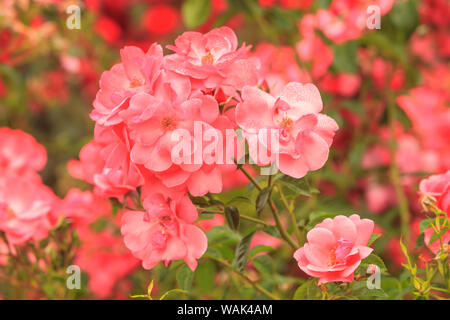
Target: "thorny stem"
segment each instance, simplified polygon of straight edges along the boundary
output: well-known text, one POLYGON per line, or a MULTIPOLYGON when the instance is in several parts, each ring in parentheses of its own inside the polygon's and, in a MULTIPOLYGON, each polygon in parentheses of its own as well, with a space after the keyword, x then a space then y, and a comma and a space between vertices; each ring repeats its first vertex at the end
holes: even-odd
POLYGON ((279 300, 281 299, 277 296, 271 293, 263 287, 257 283, 251 280, 248 276, 243 273, 240 272, 227 262, 217 258, 211 256, 207 256, 211 259, 217 262, 225 267, 229 269, 237 275, 242 279, 254 287, 254 288, 273 300, 279 300))

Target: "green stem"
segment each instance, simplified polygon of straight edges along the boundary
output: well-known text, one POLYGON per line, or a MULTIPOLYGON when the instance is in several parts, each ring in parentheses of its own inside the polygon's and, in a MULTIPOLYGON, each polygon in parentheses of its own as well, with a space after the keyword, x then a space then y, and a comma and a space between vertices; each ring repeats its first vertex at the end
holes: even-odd
MULTIPOLYGON (((295 243, 289 235, 284 229, 282 225, 276 208, 274 204, 269 195, 269 200, 268 202, 276 223, 276 226, 282 237, 293 249, 297 249, 297 245, 295 243)), ((260 185, 258 183, 248 172, 243 166, 239 166, 239 168, 247 177, 260 192, 262 189, 260 185)))
POLYGON ((304 241, 304 237, 303 232, 299 229, 294 212, 292 206, 292 204, 289 204, 282 191, 281 185, 279 188, 276 188, 284 205, 288 211, 294 231, 294 233, 300 245, 303 245, 304 241))
MULTIPOLYGON (((239 214, 239 217, 244 220, 250 221, 256 223, 266 226, 269 226, 270 224, 260 219, 245 215, 241 214, 239 214)), ((222 214, 225 212, 221 211, 201 211, 202 214, 222 214)))
POLYGON ((246 176, 259 191, 263 190, 262 189, 262 188, 259 184, 250 174, 243 166, 240 166, 239 168, 246 176))
POLYGON ((241 278, 254 287, 254 288, 273 300, 279 300, 281 299, 277 296, 271 293, 263 287, 257 283, 253 281, 246 275, 240 272, 227 262, 217 258, 210 256, 208 256, 210 259, 215 261, 227 268, 229 269, 241 278))

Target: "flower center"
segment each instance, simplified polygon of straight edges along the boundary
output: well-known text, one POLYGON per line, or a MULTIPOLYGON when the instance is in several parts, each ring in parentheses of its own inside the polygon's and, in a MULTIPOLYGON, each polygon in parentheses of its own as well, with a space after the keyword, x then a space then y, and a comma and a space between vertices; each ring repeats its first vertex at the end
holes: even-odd
POLYGON ((8 204, 4 202, 0 202, 0 219, 7 219, 11 218, 15 216, 15 214, 14 210, 7 205, 8 204))
POLYGON ((176 127, 176 123, 172 118, 168 117, 164 117, 161 121, 161 126, 163 129, 164 130, 170 131, 175 129, 176 127))
POLYGON ((142 85, 142 82, 138 79, 135 77, 130 81, 129 86, 130 88, 134 88, 138 87, 142 85))
POLYGON ((209 52, 207 54, 202 57, 201 61, 202 65, 212 65, 214 63, 214 59, 213 55, 209 52))
POLYGON ((341 264, 345 262, 345 259, 347 256, 351 251, 353 247, 353 246, 352 242, 346 239, 341 238, 336 242, 338 242, 336 246, 330 251, 329 256, 329 266, 333 266, 337 264, 341 264))
POLYGON ((280 127, 288 131, 292 128, 293 122, 293 120, 287 117, 284 117, 281 122, 280 127))

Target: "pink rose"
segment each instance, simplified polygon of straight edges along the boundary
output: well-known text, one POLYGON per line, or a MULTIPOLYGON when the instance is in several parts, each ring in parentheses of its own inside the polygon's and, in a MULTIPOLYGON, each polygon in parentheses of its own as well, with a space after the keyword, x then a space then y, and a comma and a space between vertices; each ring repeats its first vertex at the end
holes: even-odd
POLYGON ((144 92, 149 92, 155 80, 159 74, 163 59, 162 47, 154 43, 145 54, 139 47, 127 46, 120 50, 122 62, 113 66, 110 70, 103 73, 100 80, 100 89, 97 93, 95 100, 93 104, 94 108, 90 115, 93 120, 103 125, 112 125, 120 123, 122 121, 118 114, 121 110, 126 109, 129 98, 137 93, 144 92))
POLYGON ((0 173, 4 170, 15 172, 20 174, 38 171, 44 168, 47 159, 47 154, 45 148, 36 141, 34 137, 20 130, 16 130, 5 127, 0 127, 0 173))
POLYGON ((0 230, 4 231, 8 240, 11 245, 20 245, 28 241, 44 239, 47 235, 50 228, 57 222, 53 212, 54 206, 58 200, 51 190, 39 181, 30 179, 26 176, 20 176, 13 174, 5 174, 0 177, 0 230))
POLYGON ((129 137, 128 129, 122 124, 113 126, 105 127, 100 125, 96 125, 95 130, 95 139, 84 146, 80 152, 80 161, 72 160, 68 163, 68 171, 75 177, 86 181, 95 185, 95 192, 103 196, 120 198, 125 194, 133 190, 144 182, 137 165, 130 160, 130 152, 133 145, 129 137))
POLYGON ((165 57, 165 64, 166 68, 180 74, 188 76, 202 87, 211 88, 215 88, 222 85, 231 86, 237 89, 241 89, 245 85, 257 85, 258 77, 257 71, 259 67, 259 63, 258 59, 248 57, 250 47, 243 45, 238 49, 238 40, 233 30, 225 26, 214 29, 205 34, 190 31, 184 33, 175 40, 175 46, 169 45, 166 47, 176 53, 165 57))
POLYGON ((332 219, 328 218, 315 226, 307 235, 307 241, 304 246, 299 249, 294 253, 294 257, 297 261, 300 269, 310 276, 319 278, 319 285, 323 283, 340 281, 345 282, 352 282, 354 278, 354 272, 359 265, 361 260, 369 256, 373 249, 367 246, 367 244, 372 234, 374 227, 374 222, 367 219, 360 219, 359 215, 354 214, 349 217, 341 215, 337 216, 332 219))
POLYGON ((241 93, 243 101, 236 106, 236 122, 244 130, 244 134, 249 142, 250 156, 260 165, 267 165, 276 161, 278 167, 282 172, 295 178, 302 178, 308 171, 320 169, 327 161, 329 149, 338 126, 333 119, 320 113, 322 109, 322 100, 318 89, 312 84, 303 85, 299 83, 291 82, 286 85, 277 96, 273 96, 257 88, 246 86, 241 93), (278 146, 272 146, 271 130, 276 130, 278 146), (265 139, 261 139, 261 129, 269 129, 265 139))
POLYGON ((135 257, 142 260, 142 264, 145 269, 152 269, 159 261, 164 261, 167 267, 169 262, 174 260, 183 259, 191 270, 195 270, 197 266, 197 260, 205 253, 207 246, 207 240, 206 236, 201 229, 193 224, 196 220, 198 216, 198 212, 189 198, 184 195, 180 195, 173 198, 160 193, 156 193, 149 196, 145 199, 143 204, 146 211, 129 211, 123 216, 121 231, 124 237, 125 244, 132 252, 135 257))
POLYGON ((450 170, 443 174, 433 175, 421 181, 419 186, 419 190, 422 195, 426 195, 432 197, 436 200, 436 204, 441 210, 445 212, 450 213, 450 170))

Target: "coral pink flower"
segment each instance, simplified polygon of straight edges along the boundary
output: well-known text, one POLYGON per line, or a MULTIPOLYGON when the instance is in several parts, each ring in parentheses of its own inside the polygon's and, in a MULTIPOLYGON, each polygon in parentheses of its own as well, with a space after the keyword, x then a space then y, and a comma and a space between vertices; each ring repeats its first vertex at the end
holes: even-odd
POLYGON ((366 219, 362 219, 355 214, 348 217, 340 215, 332 219, 328 218, 315 226, 307 235, 307 243, 301 248, 294 253, 294 257, 297 261, 300 269, 310 276, 319 278, 319 285, 323 283, 340 281, 345 282, 352 282, 354 278, 354 272, 361 262, 361 260, 369 256, 373 249, 367 246, 369 240, 373 232, 374 226, 373 221, 366 219))
POLYGON ((112 209, 110 203, 105 199, 89 191, 82 191, 75 188, 71 188, 64 198, 59 204, 57 209, 61 214, 70 219, 71 219, 75 227, 82 229, 94 222, 101 216, 108 216, 111 212, 112 209))
POLYGON ((392 185, 380 184, 376 182, 370 182, 365 191, 365 199, 369 210, 374 213, 377 214, 381 213, 389 207, 397 204, 397 199, 395 193, 394 187, 392 185))
POLYGON ((31 171, 38 171, 44 168, 47 159, 47 154, 45 148, 41 145, 30 135, 20 130, 16 130, 6 127, 2 127, 0 130, 0 173, 4 170, 11 171, 21 174, 31 171))
POLYGON ((130 153, 132 145, 127 128, 121 124, 111 127, 105 127, 97 125, 95 129, 95 139, 83 147, 80 153, 80 161, 73 160, 68 163, 68 171, 75 177, 86 181, 95 185, 97 193, 107 197, 113 197, 120 198, 125 194, 133 190, 143 183, 143 179, 137 167, 130 159, 130 153))
POLYGON ((127 108, 128 99, 137 93, 142 92, 149 92, 160 71, 163 60, 162 48, 158 44, 153 44, 145 54, 140 48, 131 46, 125 47, 120 51, 122 62, 113 66, 110 70, 103 73, 100 80, 100 89, 93 104, 94 108, 90 115, 93 120, 103 125, 112 125, 120 123, 122 120, 117 114, 122 110, 127 108))
POLYGON ((361 79, 360 75, 356 74, 341 73, 334 75, 327 73, 321 80, 319 86, 323 90, 332 94, 337 94, 346 97, 351 97, 357 93, 361 85, 361 79))
POLYGON ((215 88, 218 86, 230 86, 237 89, 241 89, 245 85, 256 85, 258 81, 258 76, 259 60, 249 57, 249 51, 250 47, 243 45, 238 50, 238 40, 233 30, 225 26, 223 27, 214 29, 205 34, 190 31, 184 33, 175 40, 175 46, 171 45, 166 47, 175 52, 175 53, 165 57, 165 65, 168 69, 197 80, 202 87, 211 88, 215 88))
POLYGON ((423 149, 435 151, 439 154, 440 166, 437 171, 445 171, 450 169, 450 152, 448 146, 448 138, 450 135, 450 110, 446 105, 445 95, 438 91, 424 87, 420 87, 410 90, 409 95, 401 96, 397 98, 397 103, 406 113, 411 120, 414 129, 418 134, 423 145, 423 149))
MULTIPOLYGON (((225 116, 220 116, 218 104, 214 97, 196 90, 191 92, 190 82, 188 78, 169 71, 163 71, 160 77, 155 83, 155 95, 144 93, 137 94, 130 99, 130 108, 119 113, 130 129, 132 138, 135 142, 131 150, 131 159, 135 164, 142 165, 157 176, 167 187, 176 187, 182 185, 194 196, 201 196, 208 192, 219 193, 222 189, 221 171, 215 163, 204 163, 203 152, 208 144, 204 139, 204 135, 196 136, 197 127, 203 132, 216 132, 224 136, 222 132, 216 131, 234 127, 233 123, 225 116), (179 163, 173 160, 174 148, 182 144, 191 146, 190 154, 184 154, 179 163), (178 140, 174 139, 175 130, 182 130, 189 135, 178 140), (195 152, 201 155, 200 163, 194 160, 195 152)), ((225 163, 223 158, 220 162, 225 163)))
POLYGON ((134 256, 142 260, 142 264, 145 269, 152 269, 159 261, 164 261, 167 267, 169 262, 174 260, 183 259, 191 270, 195 270, 197 266, 197 261, 207 249, 207 240, 206 236, 201 229, 193 224, 196 220, 198 216, 198 212, 188 197, 183 195, 172 198, 160 193, 156 193, 149 196, 145 199, 143 204, 146 211, 129 211, 123 216, 121 231, 124 237, 125 244, 132 252, 134 256))
POLYGON ((305 14, 298 25, 299 31, 302 36, 301 41, 297 43, 296 48, 297 53, 301 61, 312 63, 312 76, 316 79, 324 75, 330 66, 333 60, 333 52, 315 32, 316 22, 314 15, 310 14, 305 14))
POLYGON ((75 264, 79 265, 81 269, 89 275, 89 281, 88 285, 89 289, 100 297, 105 298, 111 295, 113 289, 117 282, 134 270, 139 265, 139 260, 133 257, 129 250, 125 247, 121 238, 109 232, 96 233, 92 232, 82 237, 83 245, 79 248, 75 260, 75 264))
POLYGON ((419 186, 419 190, 421 194, 434 198, 436 200, 436 204, 441 210, 445 212, 450 213, 450 170, 445 173, 431 176, 421 181, 419 186))
POLYGON ((27 176, 20 176, 8 173, 0 176, 0 230, 4 231, 8 240, 11 245, 20 245, 28 241, 39 240, 46 237, 50 228, 56 223, 56 218, 52 210, 58 200, 50 189, 37 180, 31 179, 27 176))
POLYGON ((292 82, 286 85, 279 95, 275 97, 259 89, 247 86, 242 91, 243 102, 238 104, 236 110, 236 120, 239 126, 244 130, 244 134, 249 141, 258 141, 257 145, 250 143, 250 156, 260 165, 267 165, 275 161, 281 172, 296 178, 302 178, 308 171, 320 169, 327 160, 330 145, 338 127, 334 119, 319 113, 322 109, 322 102, 320 94, 316 87, 311 84, 304 85, 292 82), (271 150, 273 146, 267 141, 272 140, 268 132, 266 141, 262 141, 258 136, 261 129, 273 129, 277 131, 279 146, 275 146, 275 150, 271 150), (271 152, 268 162, 261 154, 267 154, 264 149, 271 152), (275 153, 279 153, 277 158, 275 153))
POLYGON ((380 10, 380 14, 383 15, 390 11, 394 2, 393 0, 376 0, 378 1, 368 0, 357 1, 351 0, 341 0, 337 1, 332 1, 329 10, 319 9, 316 14, 318 28, 323 31, 326 36, 333 41, 339 44, 341 44, 349 40, 357 39, 367 29, 366 22, 368 18, 367 9, 370 5, 376 5, 380 10))

